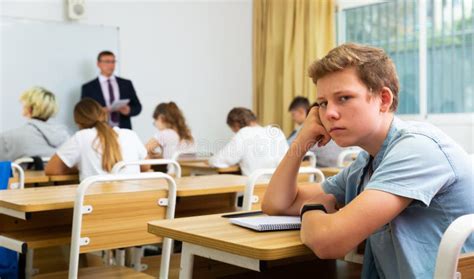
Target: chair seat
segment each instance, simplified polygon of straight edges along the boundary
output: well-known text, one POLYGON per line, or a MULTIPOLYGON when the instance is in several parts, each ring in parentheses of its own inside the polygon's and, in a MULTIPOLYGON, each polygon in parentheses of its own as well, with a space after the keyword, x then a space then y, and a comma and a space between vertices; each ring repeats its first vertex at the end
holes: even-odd
MULTIPOLYGON (((142 273, 136 271, 130 268, 118 266, 102 266, 98 267, 91 267, 83 268, 79 269, 79 278, 130 278, 134 279, 149 278, 155 278, 155 277, 142 273)), ((59 279, 68 278, 68 271, 61 271, 63 272, 58 272, 46 274, 42 274, 34 277, 36 279, 59 279)))

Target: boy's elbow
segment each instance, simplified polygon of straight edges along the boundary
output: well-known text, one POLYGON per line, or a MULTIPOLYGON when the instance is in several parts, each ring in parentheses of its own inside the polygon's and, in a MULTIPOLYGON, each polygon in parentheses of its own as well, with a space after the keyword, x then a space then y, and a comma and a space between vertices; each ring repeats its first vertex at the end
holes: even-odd
POLYGON ((264 213, 268 215, 276 215, 276 213, 274 209, 272 208, 271 204, 267 202, 264 199, 261 204, 261 208, 263 212, 264 213))
POLYGON ((334 259, 343 258, 346 254, 339 250, 338 241, 334 241, 330 236, 326 237, 321 235, 313 234, 305 234, 301 233, 301 239, 304 244, 313 251, 316 256, 321 259, 334 259))
POLYGON ((261 208, 262 212, 268 215, 280 215, 284 214, 283 211, 276 207, 274 203, 264 197, 261 204, 261 208))

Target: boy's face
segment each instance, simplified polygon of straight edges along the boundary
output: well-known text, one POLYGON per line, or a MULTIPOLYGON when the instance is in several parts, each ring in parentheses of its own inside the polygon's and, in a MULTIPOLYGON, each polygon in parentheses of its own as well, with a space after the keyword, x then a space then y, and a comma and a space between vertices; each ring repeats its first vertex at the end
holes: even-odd
POLYGON ((382 127, 381 98, 377 95, 373 95, 357 76, 355 69, 349 68, 344 70, 330 74, 322 78, 317 81, 318 97, 317 101, 320 105, 319 111, 319 115, 321 122, 332 138, 339 146, 365 146, 371 142, 371 138, 379 132, 382 127))
POLYGON ((296 124, 301 125, 304 121, 306 118, 306 110, 303 108, 301 106, 290 111, 292 119, 296 124))

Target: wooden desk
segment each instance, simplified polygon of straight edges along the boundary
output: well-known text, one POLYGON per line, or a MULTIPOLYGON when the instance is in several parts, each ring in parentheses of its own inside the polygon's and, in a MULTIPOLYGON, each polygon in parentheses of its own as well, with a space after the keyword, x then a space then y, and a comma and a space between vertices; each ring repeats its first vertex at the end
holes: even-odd
POLYGON ((183 171, 183 173, 191 173, 191 175, 196 174, 220 174, 239 173, 240 171, 240 167, 238 166, 232 166, 225 168, 218 168, 210 166, 207 162, 208 161, 203 161, 199 162, 184 162, 180 163, 180 165, 183 171))
POLYGON ((221 217, 221 214, 214 215, 200 216, 170 220, 162 220, 149 222, 148 227, 148 231, 159 236, 163 236, 178 240, 183 242, 181 258, 181 269, 180 278, 191 278, 193 266, 193 256, 196 255, 220 261, 253 270, 260 271, 262 267, 259 261, 266 260, 276 260, 312 254, 312 251, 301 242, 298 230, 288 231, 265 232, 263 233, 256 232, 230 224, 228 219, 221 217))
MULTIPOLYGON (((244 192, 247 179, 245 176, 225 174, 219 175, 212 175, 184 177, 175 179, 177 186, 177 203, 175 215, 177 217, 195 216, 234 211, 236 210, 236 194, 239 192, 244 192)), ((142 185, 155 185, 157 181, 150 180, 148 181, 142 181, 136 182, 142 185)), ((262 185, 257 188, 261 191, 262 185)), ((158 183, 165 183, 163 181, 158 183)), ((130 183, 136 183, 132 181, 130 183)))
MULTIPOLYGON (((26 170, 25 173, 25 185, 28 184, 47 183, 49 182, 49 177, 44 174, 44 171, 40 171, 26 170)), ((13 183, 18 182, 18 178, 16 175, 16 171, 15 173, 15 177, 10 178, 9 183, 9 184, 13 183)))
MULTIPOLYGON (((77 185, 67 185, 65 186, 51 186, 16 190, 0 191, 0 214, 8 215, 22 219, 26 219, 27 213, 63 209, 71 209, 73 208, 77 185)), ((177 197, 183 197, 242 192, 244 189, 247 178, 245 176, 233 175, 213 175, 211 176, 185 177, 176 179, 177 189, 177 197)), ((109 193, 113 191, 120 192, 130 192, 156 190, 158 185, 164 187, 167 183, 162 179, 159 180, 137 181, 132 180, 124 182, 103 183, 103 185, 94 186, 86 193, 91 194, 109 193)))
MULTIPOLYGON (((73 183, 79 183, 79 178, 78 174, 60 175, 47 176, 44 172, 45 171, 27 170, 25 172, 25 186, 29 186, 35 184, 45 184, 66 183, 64 182, 73 183)), ((14 177, 9 180, 9 184, 19 181, 17 177, 14 177)))
MULTIPOLYGON (((0 245, 22 253, 22 257, 32 257, 33 249, 68 244, 71 238, 72 211, 76 193, 77 185, 69 185, 65 186, 49 186, 37 188, 31 188, 16 190, 0 191, 0 245)), ((176 179, 178 200, 176 216, 186 216, 200 214, 199 210, 208 213, 222 212, 235 210, 235 193, 243 191, 247 177, 235 175, 214 175, 212 176, 188 177, 176 179), (214 197, 213 201, 208 197, 214 197)), ((115 182, 92 186, 87 195, 96 195, 108 193, 126 193, 139 192, 149 196, 150 191, 156 191, 167 188, 165 180, 160 180, 115 182)))
POLYGON ((330 167, 322 167, 324 168, 319 168, 323 173, 326 176, 324 177, 328 177, 333 176, 337 174, 341 171, 342 171, 342 168, 330 167))
POLYGON ((180 157, 177 161, 179 164, 193 162, 206 162, 208 161, 210 157, 208 156, 198 156, 196 157, 180 157))

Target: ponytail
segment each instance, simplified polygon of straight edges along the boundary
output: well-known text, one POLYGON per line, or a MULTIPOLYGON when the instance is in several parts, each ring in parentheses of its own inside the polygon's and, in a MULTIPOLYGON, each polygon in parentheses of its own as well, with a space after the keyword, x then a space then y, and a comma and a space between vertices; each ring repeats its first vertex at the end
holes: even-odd
POLYGON ((116 163, 122 160, 122 156, 120 146, 118 140, 118 135, 107 123, 107 114, 100 105, 95 100, 88 98, 84 98, 78 103, 76 105, 74 109, 74 117, 75 121, 81 129, 96 128, 97 136, 94 141, 93 144, 94 149, 100 154, 101 152, 102 162, 102 167, 105 171, 110 172, 116 163))

